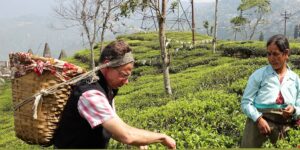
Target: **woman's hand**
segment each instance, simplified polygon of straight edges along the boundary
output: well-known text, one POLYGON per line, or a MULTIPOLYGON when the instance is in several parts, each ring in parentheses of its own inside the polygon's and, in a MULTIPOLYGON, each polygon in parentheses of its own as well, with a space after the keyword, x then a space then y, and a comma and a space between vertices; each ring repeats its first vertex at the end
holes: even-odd
POLYGON ((295 110, 295 109, 292 105, 288 105, 287 107, 283 109, 283 116, 286 118, 288 118, 292 116, 295 110))
POLYGON ((264 135, 267 135, 271 133, 271 130, 268 123, 267 122, 264 118, 260 117, 257 122, 260 133, 264 135))

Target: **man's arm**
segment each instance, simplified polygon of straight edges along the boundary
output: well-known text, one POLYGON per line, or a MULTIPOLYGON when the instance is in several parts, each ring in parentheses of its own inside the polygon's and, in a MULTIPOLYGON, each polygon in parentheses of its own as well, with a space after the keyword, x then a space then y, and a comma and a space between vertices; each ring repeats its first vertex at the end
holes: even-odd
POLYGON ((117 116, 106 121, 102 124, 104 128, 112 134, 113 139, 126 144, 140 146, 147 145, 153 143, 160 143, 168 147, 169 148, 174 149, 176 148, 176 144, 175 140, 168 136, 164 134, 158 133, 153 132, 135 128, 130 126, 125 123, 117 116))

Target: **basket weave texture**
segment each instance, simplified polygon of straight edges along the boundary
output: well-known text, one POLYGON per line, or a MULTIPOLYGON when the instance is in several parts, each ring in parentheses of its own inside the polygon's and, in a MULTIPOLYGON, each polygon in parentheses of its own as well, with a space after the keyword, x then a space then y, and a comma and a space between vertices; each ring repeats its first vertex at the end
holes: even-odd
MULTIPOLYGON (((69 97, 71 87, 68 85, 63 85, 58 88, 55 92, 47 95, 43 95, 40 103, 37 108, 37 117, 35 120, 33 116, 34 112, 33 109, 34 99, 27 103, 15 109, 14 114, 14 121, 16 136, 24 141, 29 144, 36 144, 44 146, 48 146, 52 144, 53 133, 57 127, 60 117, 60 115, 69 97)), ((12 91, 13 105, 15 106, 20 103, 26 99, 31 97, 42 90, 65 81, 53 74, 54 71, 44 70, 42 74, 38 74, 32 70, 27 70, 25 75, 20 76, 12 79, 12 91)))
MULTIPOLYGON (((60 115, 68 99, 70 92, 70 86, 66 85, 63 87, 59 87, 57 92, 43 97, 42 104, 38 106, 37 113, 37 119, 33 119, 33 112, 32 108, 34 101, 32 101, 22 106, 14 112, 14 120, 16 136, 21 139, 30 144, 51 145, 52 136, 59 120, 60 115)), ((32 72, 22 77, 13 79, 12 82, 13 104, 15 105, 23 101, 23 99, 27 98, 33 95, 41 90, 53 85, 63 82, 48 71, 42 74, 44 75, 39 76, 32 72)))

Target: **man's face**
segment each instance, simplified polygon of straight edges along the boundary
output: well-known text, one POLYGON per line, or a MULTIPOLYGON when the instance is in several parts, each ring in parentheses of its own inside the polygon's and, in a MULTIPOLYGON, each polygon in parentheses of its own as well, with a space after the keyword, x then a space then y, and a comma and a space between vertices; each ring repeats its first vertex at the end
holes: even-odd
POLYGON ((116 89, 123 86, 123 85, 128 83, 128 78, 130 77, 133 67, 133 63, 129 63, 115 68, 108 68, 106 76, 107 82, 110 87, 114 89, 116 89))

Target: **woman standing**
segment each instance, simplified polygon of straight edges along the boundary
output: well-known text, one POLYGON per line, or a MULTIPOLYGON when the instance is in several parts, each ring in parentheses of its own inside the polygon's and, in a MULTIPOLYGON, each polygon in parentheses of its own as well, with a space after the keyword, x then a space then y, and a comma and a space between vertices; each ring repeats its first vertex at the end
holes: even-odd
POLYGON ((289 43, 287 39, 284 35, 274 35, 267 41, 267 57, 270 64, 257 70, 250 76, 241 102, 241 106, 243 111, 246 115, 248 117, 246 123, 242 140, 241 147, 247 148, 254 147, 261 147, 263 143, 269 139, 272 143, 276 143, 277 140, 286 136, 286 132, 292 125, 293 120, 296 120, 300 113, 300 81, 299 76, 288 67, 287 63, 290 51, 289 47, 289 43))

